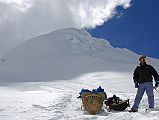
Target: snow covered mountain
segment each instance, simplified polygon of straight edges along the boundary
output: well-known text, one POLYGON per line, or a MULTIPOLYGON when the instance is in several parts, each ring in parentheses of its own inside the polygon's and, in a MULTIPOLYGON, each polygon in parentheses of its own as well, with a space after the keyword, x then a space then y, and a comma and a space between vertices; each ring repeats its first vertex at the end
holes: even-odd
MULTIPOLYGON (((107 111, 104 104, 101 111, 96 115, 90 115, 85 111, 81 109, 82 101, 77 98, 81 89, 86 88, 91 90, 100 86, 105 89, 106 92, 109 98, 114 94, 123 99, 130 99, 130 105, 132 106, 136 94, 136 90, 132 78, 132 73, 137 64, 138 55, 126 49, 114 48, 111 46, 107 40, 93 38, 89 33, 84 30, 70 28, 56 31, 34 38, 23 43, 13 49, 1 59, 0 66, 0 120, 72 120, 144 120, 159 120, 159 111, 151 111, 145 112, 145 109, 148 107, 147 98, 148 97, 144 96, 139 108, 139 112, 135 113, 130 113, 127 111, 129 108, 125 111, 119 112, 112 111, 112 112, 107 111)), ((157 59, 149 58, 146 60, 153 65, 159 71, 159 63, 157 59)), ((155 106, 159 106, 159 94, 155 92, 155 106)))
MULTIPOLYGON (((19 45, 6 54, 1 61, 0 66, 0 81, 45 81, 54 80, 69 79, 77 77, 85 73, 99 72, 112 71, 132 71, 137 62, 138 55, 126 49, 113 48, 107 40, 99 39, 92 37, 89 33, 84 30, 77 29, 71 28, 67 28, 65 29, 59 30, 52 32, 48 34, 42 35, 27 41, 19 45)), ((150 59, 154 64, 158 64, 157 60, 150 59)))

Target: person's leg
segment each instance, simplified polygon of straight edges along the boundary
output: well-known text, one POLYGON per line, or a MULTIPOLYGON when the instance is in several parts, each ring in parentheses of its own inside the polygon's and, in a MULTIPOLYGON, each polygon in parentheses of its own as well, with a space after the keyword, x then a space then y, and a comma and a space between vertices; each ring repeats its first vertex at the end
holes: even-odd
POLYGON ((154 108, 154 96, 153 87, 153 83, 151 82, 147 82, 145 86, 147 97, 148 95, 148 100, 149 108, 154 108))
POLYGON ((143 96, 145 91, 145 86, 143 82, 141 85, 140 83, 138 90, 137 89, 137 93, 134 103, 133 108, 138 108, 141 100, 143 96))

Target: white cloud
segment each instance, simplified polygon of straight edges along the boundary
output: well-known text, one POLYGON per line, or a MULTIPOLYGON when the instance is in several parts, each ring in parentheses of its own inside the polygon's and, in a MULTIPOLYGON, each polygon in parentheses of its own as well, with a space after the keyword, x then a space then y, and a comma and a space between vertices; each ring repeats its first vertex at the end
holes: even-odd
POLYGON ((20 10, 21 11, 25 11, 29 9, 30 6, 31 8, 32 2, 31 0, 0 0, 1 3, 4 3, 9 4, 16 9, 20 10))
POLYGON ((109 19, 110 19, 116 14, 117 14, 116 8, 117 6, 121 6, 125 9, 126 9, 131 6, 130 5, 131 0, 0 0, 0 50, 0 54, 5 52, 7 50, 25 40, 37 35, 46 33, 55 30, 62 28, 69 27, 83 28, 84 27, 90 28, 94 28, 97 26, 101 25, 109 19))
POLYGON ((72 13, 76 23, 79 27, 91 27, 95 28, 96 26, 101 25, 109 19, 111 18, 116 14, 116 10, 115 10, 117 6, 123 6, 124 9, 126 9, 131 6, 130 5, 131 0, 81 0, 77 1, 73 0, 70 2, 69 8, 72 13))

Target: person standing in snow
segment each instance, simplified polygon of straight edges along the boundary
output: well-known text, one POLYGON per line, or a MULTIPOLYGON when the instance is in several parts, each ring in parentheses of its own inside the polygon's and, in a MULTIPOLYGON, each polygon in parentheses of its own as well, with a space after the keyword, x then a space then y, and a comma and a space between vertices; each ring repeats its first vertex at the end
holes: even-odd
POLYGON ((159 84, 159 76, 157 72, 152 66, 147 64, 146 61, 146 56, 141 56, 139 59, 140 64, 139 65, 141 66, 137 66, 137 67, 134 72, 133 77, 134 82, 135 84, 135 88, 138 88, 136 96, 133 107, 131 109, 129 112, 137 112, 138 110, 139 105, 141 100, 143 96, 145 91, 146 91, 147 97, 148 95, 148 100, 149 108, 152 109, 154 108, 154 96, 153 87, 154 89, 153 85, 153 81, 152 81, 154 77, 156 83, 155 84, 155 88, 157 88, 159 84))

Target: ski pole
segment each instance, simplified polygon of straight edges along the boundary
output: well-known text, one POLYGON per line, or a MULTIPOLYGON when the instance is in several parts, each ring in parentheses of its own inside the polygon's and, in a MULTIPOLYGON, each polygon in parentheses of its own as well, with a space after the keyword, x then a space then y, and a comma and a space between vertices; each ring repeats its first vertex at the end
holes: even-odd
POLYGON ((154 88, 156 91, 157 92, 159 93, 159 92, 155 86, 154 88))

